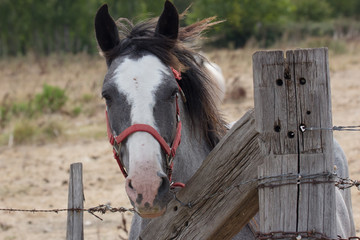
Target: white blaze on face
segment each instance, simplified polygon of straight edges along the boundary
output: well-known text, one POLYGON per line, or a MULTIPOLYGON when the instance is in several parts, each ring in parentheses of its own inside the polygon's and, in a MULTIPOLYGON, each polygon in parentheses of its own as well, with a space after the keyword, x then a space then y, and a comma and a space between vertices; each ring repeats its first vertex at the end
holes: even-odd
MULTIPOLYGON (((151 55, 148 55, 138 59, 126 58, 114 71, 113 79, 120 93, 126 95, 128 101, 131 106, 131 124, 147 124, 158 130, 155 125, 155 120, 153 114, 153 109, 155 105, 155 93, 162 81, 164 72, 168 72, 166 66, 157 58, 151 55)), ((136 132, 128 137, 127 145, 129 153, 129 177, 142 175, 141 181, 154 181, 149 177, 143 175, 151 174, 156 176, 157 172, 161 170, 161 148, 158 142, 150 134, 142 132, 136 132)), ((157 189, 159 183, 154 183, 157 189)), ((134 182, 133 184, 143 184, 134 182)))

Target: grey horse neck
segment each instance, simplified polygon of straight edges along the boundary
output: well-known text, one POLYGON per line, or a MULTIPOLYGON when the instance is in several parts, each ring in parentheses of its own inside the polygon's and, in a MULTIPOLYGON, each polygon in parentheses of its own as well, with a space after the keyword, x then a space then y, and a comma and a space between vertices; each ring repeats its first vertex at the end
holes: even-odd
POLYGON ((189 116, 187 116, 187 112, 184 108, 183 102, 180 106, 180 112, 181 120, 183 125, 182 130, 181 143, 179 147, 174 160, 173 175, 173 181, 186 183, 189 179, 193 176, 212 149, 206 140, 205 136, 201 136, 201 131, 191 126, 191 121, 189 116))

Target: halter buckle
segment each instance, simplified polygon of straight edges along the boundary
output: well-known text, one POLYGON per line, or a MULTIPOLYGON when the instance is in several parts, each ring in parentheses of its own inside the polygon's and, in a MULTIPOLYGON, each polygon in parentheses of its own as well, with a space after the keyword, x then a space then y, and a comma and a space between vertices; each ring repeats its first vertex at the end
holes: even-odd
POLYGON ((181 88, 179 87, 180 94, 183 102, 186 103, 187 101, 185 94, 181 88))
POLYGON ((113 148, 117 155, 120 157, 121 143, 119 144, 115 141, 114 140, 113 148))
POLYGON ((167 167, 170 167, 174 158, 173 156, 166 154, 167 167))

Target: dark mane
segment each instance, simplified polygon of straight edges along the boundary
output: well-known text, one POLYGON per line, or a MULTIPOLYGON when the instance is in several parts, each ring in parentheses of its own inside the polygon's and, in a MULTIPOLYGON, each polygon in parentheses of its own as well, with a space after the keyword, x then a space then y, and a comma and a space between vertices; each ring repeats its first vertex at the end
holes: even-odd
POLYGON ((118 45, 109 51, 103 53, 109 65, 117 57, 144 51, 150 52, 156 56, 165 64, 181 71, 182 75, 182 80, 178 82, 184 92, 187 99, 186 105, 194 128, 201 128, 209 143, 214 147, 225 132, 224 122, 213 101, 211 91, 213 91, 210 78, 204 69, 197 63, 196 58, 200 59, 204 58, 194 51, 196 44, 200 39, 204 30, 218 22, 213 22, 214 18, 208 18, 188 26, 179 28, 178 40, 174 40, 155 34, 157 18, 152 19, 139 23, 135 25, 127 19, 121 18, 117 22, 119 32, 120 42, 118 45))

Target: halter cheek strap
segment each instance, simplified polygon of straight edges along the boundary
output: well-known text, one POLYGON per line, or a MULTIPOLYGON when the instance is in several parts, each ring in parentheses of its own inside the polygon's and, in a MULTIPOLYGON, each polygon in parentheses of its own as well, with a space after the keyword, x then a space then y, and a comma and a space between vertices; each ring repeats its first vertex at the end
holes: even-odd
MULTIPOLYGON (((114 159, 115 158, 125 178, 129 175, 128 174, 121 160, 121 143, 130 135, 136 132, 146 132, 152 135, 158 142, 165 153, 167 160, 168 176, 170 183, 171 181, 173 166, 173 158, 175 157, 176 151, 181 141, 181 132, 182 124, 180 120, 180 111, 178 103, 178 96, 176 96, 176 113, 177 125, 176 134, 172 143, 172 146, 170 147, 157 131, 152 126, 145 124, 136 124, 132 125, 126 129, 117 136, 114 136, 111 132, 107 110, 106 109, 107 132, 110 144, 113 146, 114 159)), ((171 68, 174 75, 177 80, 181 80, 181 73, 172 68, 171 68)), ((171 183, 171 187, 183 187, 186 186, 182 183, 171 183)), ((182 95, 183 100, 186 101, 185 96, 182 90, 178 84, 179 90, 182 95)))

